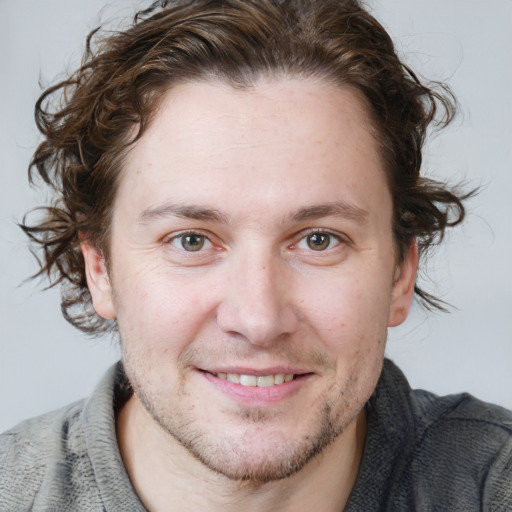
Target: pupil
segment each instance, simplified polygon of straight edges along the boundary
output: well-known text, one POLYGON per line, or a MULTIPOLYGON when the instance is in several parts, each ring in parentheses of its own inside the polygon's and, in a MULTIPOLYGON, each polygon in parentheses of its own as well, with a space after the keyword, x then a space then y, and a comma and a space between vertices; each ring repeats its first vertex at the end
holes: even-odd
POLYGON ((203 247, 204 243, 204 237, 200 235, 185 235, 183 239, 182 245, 185 250, 190 251, 198 251, 203 247))
POLYGON ((316 250, 321 250, 325 249, 329 246, 330 240, 330 236, 326 234, 317 234, 319 233, 308 236, 308 245, 311 249, 316 250))

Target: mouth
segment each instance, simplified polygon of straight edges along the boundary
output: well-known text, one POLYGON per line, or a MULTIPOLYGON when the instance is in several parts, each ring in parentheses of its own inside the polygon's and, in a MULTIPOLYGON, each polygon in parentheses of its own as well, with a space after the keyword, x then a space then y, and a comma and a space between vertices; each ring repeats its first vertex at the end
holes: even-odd
POLYGON ((245 406, 256 407, 265 407, 277 403, 298 393, 315 374, 296 369, 295 373, 291 373, 292 369, 274 369, 245 371, 241 368, 233 368, 229 370, 225 368, 223 372, 221 369, 199 370, 213 386, 223 393, 226 394, 245 406))

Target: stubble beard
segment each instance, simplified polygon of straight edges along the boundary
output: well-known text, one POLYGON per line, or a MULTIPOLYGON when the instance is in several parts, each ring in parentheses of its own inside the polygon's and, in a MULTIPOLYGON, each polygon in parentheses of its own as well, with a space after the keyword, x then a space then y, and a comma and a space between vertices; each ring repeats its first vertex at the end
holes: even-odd
POLYGON ((153 415, 160 426, 189 451, 192 455, 209 469, 234 481, 249 482, 261 484, 284 479, 289 477, 301 470, 307 463, 320 454, 340 433, 342 429, 336 429, 330 419, 331 410, 326 406, 322 412, 323 420, 316 433, 305 435, 300 439, 291 440, 284 438, 271 440, 258 454, 246 448, 245 437, 251 437, 251 430, 265 429, 265 421, 264 414, 241 410, 240 417, 251 419, 245 421, 250 425, 245 435, 237 439, 220 439, 213 441, 203 432, 198 431, 193 422, 179 424, 161 420, 153 415))
MULTIPOLYGON (((304 433, 292 440, 284 433, 272 436, 272 430, 267 425, 272 423, 272 414, 258 409, 239 409, 239 418, 243 420, 245 427, 239 437, 213 435, 200 426, 195 418, 177 410, 172 414, 160 410, 154 405, 162 402, 160 398, 149 392, 149 388, 140 383, 125 361, 125 371, 136 397, 156 423, 194 457, 210 470, 231 480, 257 486, 263 484, 288 478, 301 470, 311 461, 318 456, 340 435, 347 424, 360 412, 356 411, 348 418, 344 417, 347 410, 352 408, 347 398, 351 393, 339 392, 339 401, 334 408, 333 402, 318 400, 318 410, 314 413, 315 422, 304 433), (255 436, 266 439, 262 447, 256 452, 251 444, 255 436), (340 408, 340 402, 345 406, 340 408)), ((182 396, 187 394, 182 388, 179 394, 182 396)))

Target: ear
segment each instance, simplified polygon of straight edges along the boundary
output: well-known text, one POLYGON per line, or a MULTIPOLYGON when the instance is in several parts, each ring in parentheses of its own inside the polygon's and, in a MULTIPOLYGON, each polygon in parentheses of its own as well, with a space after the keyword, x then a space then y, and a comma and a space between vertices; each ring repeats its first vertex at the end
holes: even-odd
POLYGON ((108 274, 105 260, 103 254, 97 249, 91 246, 86 240, 82 240, 81 245, 81 250, 85 261, 86 277, 89 290, 92 298, 93 306, 97 314, 106 319, 113 319, 116 317, 114 308, 112 288, 108 274))
POLYGON ((388 327, 393 327, 399 325, 404 322, 408 315, 412 301, 416 279, 419 255, 417 242, 414 239, 411 243, 402 263, 396 268, 395 275, 395 279, 393 284, 391 305, 388 322, 388 327))

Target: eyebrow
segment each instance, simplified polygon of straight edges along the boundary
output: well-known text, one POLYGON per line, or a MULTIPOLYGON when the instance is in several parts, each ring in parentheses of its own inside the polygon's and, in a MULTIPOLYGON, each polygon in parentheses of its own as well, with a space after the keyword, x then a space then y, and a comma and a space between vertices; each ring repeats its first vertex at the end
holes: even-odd
POLYGON ((147 208, 139 215, 138 222, 140 224, 146 224, 154 220, 163 219, 170 217, 176 217, 197 220, 213 221, 220 223, 227 223, 227 217, 217 209, 205 207, 198 205, 183 205, 166 202, 162 204, 147 208))
POLYGON ((314 205, 299 209, 292 217, 293 221, 298 222, 317 219, 324 217, 333 216, 345 218, 352 220, 360 224, 366 223, 368 216, 368 212, 365 210, 353 204, 345 202, 336 202, 334 203, 330 203, 314 205))

